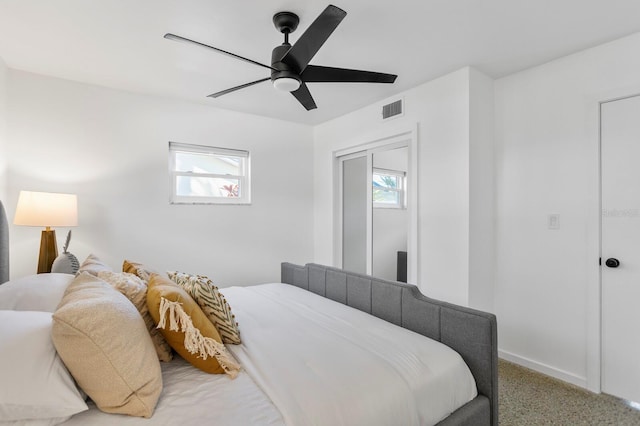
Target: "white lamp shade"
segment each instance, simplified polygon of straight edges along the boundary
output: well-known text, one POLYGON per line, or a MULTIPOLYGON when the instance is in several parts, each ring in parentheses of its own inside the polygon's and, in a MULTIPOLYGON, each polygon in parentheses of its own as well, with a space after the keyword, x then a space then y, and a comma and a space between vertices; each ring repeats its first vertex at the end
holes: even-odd
POLYGON ((14 220, 15 225, 50 227, 60 227, 77 226, 78 219, 77 208, 77 196, 73 194, 50 193, 40 192, 21 191, 19 197, 14 220))

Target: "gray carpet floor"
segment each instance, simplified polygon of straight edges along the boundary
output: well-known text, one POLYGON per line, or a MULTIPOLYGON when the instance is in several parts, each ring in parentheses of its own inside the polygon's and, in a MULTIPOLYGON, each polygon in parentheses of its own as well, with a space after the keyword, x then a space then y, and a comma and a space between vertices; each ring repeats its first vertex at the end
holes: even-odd
POLYGON ((568 426, 581 425, 608 425, 623 426, 640 425, 640 411, 633 409, 620 399, 604 394, 595 394, 580 388, 505 361, 499 360, 499 425, 504 426, 556 425, 568 426))

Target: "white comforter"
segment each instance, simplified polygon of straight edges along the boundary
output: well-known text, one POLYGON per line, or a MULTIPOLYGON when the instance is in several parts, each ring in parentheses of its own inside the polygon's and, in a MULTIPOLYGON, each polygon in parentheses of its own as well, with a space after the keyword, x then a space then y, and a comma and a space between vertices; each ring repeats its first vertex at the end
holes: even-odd
POLYGON ((225 426, 283 426, 284 423, 279 412, 265 394, 261 391, 247 374, 242 371, 233 381, 225 375, 211 375, 195 368, 182 359, 178 354, 171 363, 161 363, 163 376, 163 390, 153 415, 150 419, 101 412, 92 402, 88 402, 89 410, 75 415, 62 424, 66 426, 151 426, 202 426, 206 425, 225 426))
POLYGON ((447 346, 367 314, 290 285, 282 284, 265 284, 260 286, 227 288, 223 291, 239 322, 243 344, 229 347, 248 373, 271 399, 288 425, 433 425, 477 395, 475 382, 468 368, 459 355, 447 346))
POLYGON ((244 369, 234 381, 223 375, 210 375, 192 367, 178 356, 170 363, 162 363, 164 388, 152 419, 102 413, 90 402, 90 410, 76 414, 64 426, 156 425, 189 426, 214 425, 218 426, 281 425, 297 426, 318 425, 324 426, 433 425, 476 396, 476 388, 472 375, 458 354, 444 345, 351 308, 289 285, 281 284, 265 284, 246 288, 235 287, 222 289, 239 322, 243 344, 227 346, 241 363, 244 369))

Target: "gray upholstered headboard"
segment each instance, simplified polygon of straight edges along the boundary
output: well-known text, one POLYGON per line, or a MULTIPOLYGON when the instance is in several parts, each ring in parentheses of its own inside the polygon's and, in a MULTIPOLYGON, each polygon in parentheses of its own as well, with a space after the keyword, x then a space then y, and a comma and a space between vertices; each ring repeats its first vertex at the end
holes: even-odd
POLYGON ((9 238, 8 223, 5 210, 1 201, 0 202, 0 284, 1 284, 9 280, 9 238))
POLYGON ((468 365, 476 381, 479 396, 455 412, 439 424, 445 425, 498 425, 497 324, 495 315, 431 299, 421 294, 415 285, 384 280, 335 268, 314 264, 300 266, 289 263, 281 263, 281 279, 283 283, 291 284, 368 313, 443 343, 457 351, 468 365))

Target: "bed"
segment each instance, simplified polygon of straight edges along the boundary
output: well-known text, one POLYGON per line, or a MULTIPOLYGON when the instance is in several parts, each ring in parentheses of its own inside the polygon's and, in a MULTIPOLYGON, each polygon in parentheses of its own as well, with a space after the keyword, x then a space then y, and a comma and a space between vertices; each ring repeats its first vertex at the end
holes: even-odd
POLYGON ((413 285, 379 279, 330 267, 314 264, 299 266, 287 263, 282 263, 282 282, 294 285, 377 317, 396 325, 442 343, 451 348, 461 356, 474 377, 478 394, 474 399, 460 407, 438 425, 498 425, 497 325, 495 315, 431 299, 421 294, 417 287, 413 285))
MULTIPOLYGON (((496 316, 426 298, 412 285, 382 280, 317 264, 298 265, 282 263, 281 283, 270 283, 247 287, 232 287, 220 289, 235 312, 242 334, 242 345, 225 345, 242 366, 242 371, 233 379, 227 375, 203 373, 176 355, 174 361, 161 363, 163 388, 151 419, 102 412, 90 400, 67 379, 66 391, 78 393, 68 396, 69 405, 76 404, 73 415, 17 421, 8 424, 110 425, 171 424, 192 425, 209 424, 224 425, 353 425, 431 424, 446 425, 498 425, 496 316)), ((12 322, 14 318, 35 317, 44 330, 70 283, 78 278, 63 274, 43 274, 13 280, 0 286, 0 324, 12 322)), ((37 364, 58 365, 58 374, 65 374, 58 356, 49 348, 54 360, 37 364)), ((3 381, 3 388, 18 392, 25 384, 3 381)), ((3 405, 6 394, 0 388, 0 421, 8 410, 3 405)), ((10 358, 3 354, 3 364, 22 362, 25 356, 22 350, 19 360, 8 362, 10 358)), ((4 326, 4 332, 21 337, 14 327, 4 326)), ((26 389, 31 402, 38 398, 32 389, 26 389)), ((59 391, 47 391, 41 398, 50 398, 59 391)), ((30 383, 39 377, 23 380, 30 383)))

